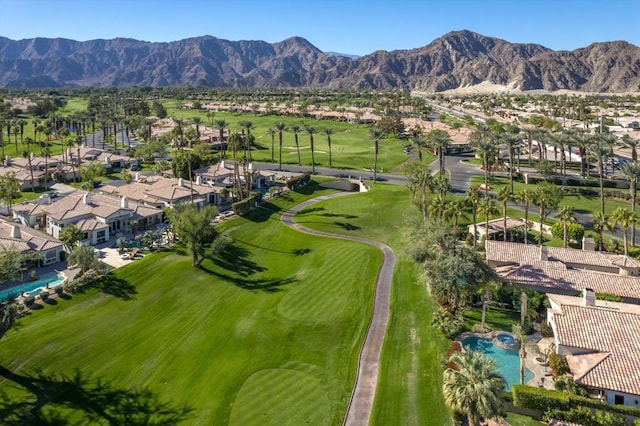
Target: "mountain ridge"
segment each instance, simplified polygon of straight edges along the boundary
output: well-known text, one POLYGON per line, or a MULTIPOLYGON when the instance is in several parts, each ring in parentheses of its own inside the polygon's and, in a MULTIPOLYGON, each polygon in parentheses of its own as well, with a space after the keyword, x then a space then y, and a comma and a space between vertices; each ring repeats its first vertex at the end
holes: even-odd
POLYGON ((309 87, 416 90, 428 92, 438 92, 488 83, 503 85, 522 90, 567 90, 597 92, 640 92, 640 48, 626 41, 598 42, 571 51, 561 50, 555 51, 539 44, 515 43, 466 30, 450 32, 419 48, 387 51, 379 50, 363 56, 352 58, 322 51, 306 39, 296 36, 274 43, 257 40, 230 41, 206 35, 169 42, 152 42, 123 38, 78 41, 62 38, 35 38, 16 41, 0 36, 0 88, 82 87, 173 86, 197 85, 219 87, 309 87))

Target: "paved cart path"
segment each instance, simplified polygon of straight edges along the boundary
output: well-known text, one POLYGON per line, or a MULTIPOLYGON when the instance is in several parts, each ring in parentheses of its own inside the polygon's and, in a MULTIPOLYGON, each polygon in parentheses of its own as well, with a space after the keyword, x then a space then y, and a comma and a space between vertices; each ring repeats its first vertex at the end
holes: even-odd
POLYGON ((308 200, 291 208, 282 215, 281 220, 290 227, 301 232, 325 237, 356 241, 376 247, 383 252, 383 262, 378 273, 374 295, 374 304, 371 317, 359 355, 357 375, 343 422, 344 425, 368 425, 373 406, 378 378, 378 369, 381 351, 389 319, 391 287, 396 260, 393 250, 388 246, 379 242, 356 236, 349 236, 313 230, 294 222, 293 218, 296 213, 312 205, 325 200, 345 196, 351 193, 337 193, 308 200))

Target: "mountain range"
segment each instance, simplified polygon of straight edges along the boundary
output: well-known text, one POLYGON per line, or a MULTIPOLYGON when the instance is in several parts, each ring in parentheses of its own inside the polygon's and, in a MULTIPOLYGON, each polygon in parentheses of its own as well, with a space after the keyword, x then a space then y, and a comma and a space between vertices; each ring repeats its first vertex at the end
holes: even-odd
POLYGON ((121 38, 83 42, 60 38, 35 38, 16 41, 0 36, 0 88, 20 88, 166 86, 254 87, 299 87, 395 89, 436 92, 490 83, 520 90, 564 90, 598 92, 640 92, 640 48, 624 41, 601 42, 571 51, 555 51, 540 45, 515 43, 463 30, 448 33, 423 47, 409 50, 380 51, 354 58, 339 54, 323 52, 302 37, 294 37, 275 43, 260 41, 232 41, 205 36, 160 43, 121 38))

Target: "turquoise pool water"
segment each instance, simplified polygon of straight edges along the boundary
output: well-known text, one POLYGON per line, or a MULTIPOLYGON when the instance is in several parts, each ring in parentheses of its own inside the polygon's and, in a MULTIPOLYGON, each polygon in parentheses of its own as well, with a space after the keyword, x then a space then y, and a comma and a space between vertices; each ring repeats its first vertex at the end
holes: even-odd
MULTIPOLYGON (((498 347, 493 344, 492 340, 475 336, 471 336, 464 339, 462 342, 463 347, 470 347, 471 350, 481 352, 494 359, 500 371, 507 383, 506 391, 511 391, 512 384, 519 384, 519 376, 520 362, 518 350, 513 349, 509 350, 498 347)), ((525 368, 525 375, 524 380, 525 384, 532 380, 534 376, 533 372, 525 368)))
POLYGON ((65 277, 56 273, 51 273, 42 276, 40 279, 31 282, 18 284, 12 286, 8 288, 3 288, 0 292, 0 300, 5 300, 10 297, 14 298, 20 295, 20 291, 29 292, 39 288, 44 288, 48 283, 50 287, 52 287, 61 283, 65 280, 65 277))

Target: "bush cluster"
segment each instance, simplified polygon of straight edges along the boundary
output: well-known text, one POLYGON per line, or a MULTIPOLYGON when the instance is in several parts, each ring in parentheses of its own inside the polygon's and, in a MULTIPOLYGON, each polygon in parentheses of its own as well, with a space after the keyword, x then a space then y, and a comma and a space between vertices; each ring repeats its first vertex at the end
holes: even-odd
POLYGON ((540 330, 542 337, 552 337, 554 336, 552 327, 545 321, 543 322, 542 322, 540 326, 540 330))
POLYGON ((599 400, 548 389, 528 386, 524 385, 513 385, 513 402, 515 406, 518 406, 546 412, 550 410, 556 410, 569 411, 570 409, 582 406, 601 410, 607 412, 622 414, 632 416, 640 419, 640 409, 629 406, 621 405, 613 405, 599 400))
POLYGON ((592 411, 590 408, 580 406, 578 407, 567 410, 552 409, 545 412, 543 416, 543 420, 548 421, 552 419, 579 424, 585 426, 626 426, 626 420, 623 416, 599 410, 592 411))
POLYGON ((549 366, 553 372, 555 377, 561 376, 570 372, 569 366, 565 357, 554 352, 552 352, 549 357, 549 366))
POLYGON ((260 202, 262 198, 262 194, 258 192, 253 192, 250 196, 245 199, 241 201, 234 202, 232 205, 233 210, 236 215, 241 216, 245 215, 260 202))
POLYGON ((70 293, 76 292, 85 287, 94 283, 104 275, 97 271, 93 270, 89 270, 83 274, 78 276, 71 281, 64 285, 64 290, 70 293))

